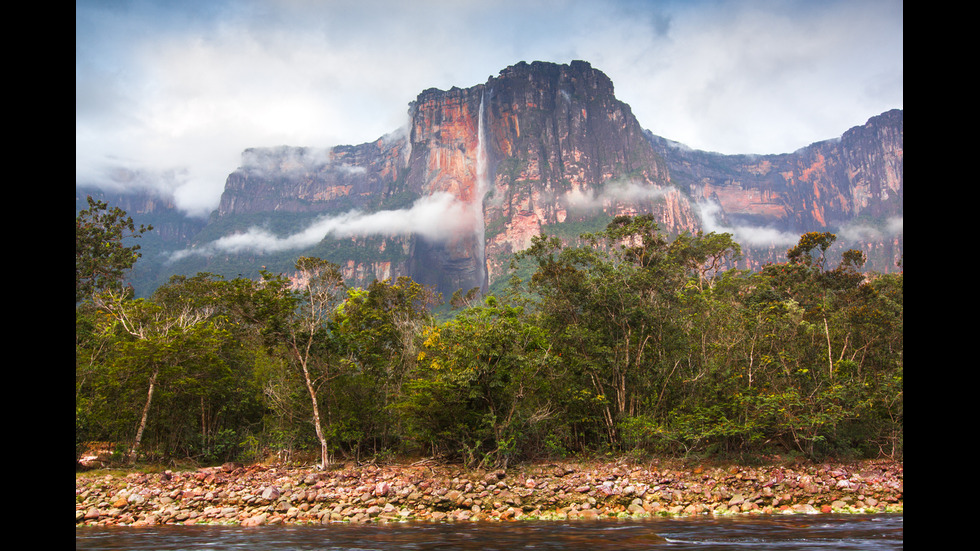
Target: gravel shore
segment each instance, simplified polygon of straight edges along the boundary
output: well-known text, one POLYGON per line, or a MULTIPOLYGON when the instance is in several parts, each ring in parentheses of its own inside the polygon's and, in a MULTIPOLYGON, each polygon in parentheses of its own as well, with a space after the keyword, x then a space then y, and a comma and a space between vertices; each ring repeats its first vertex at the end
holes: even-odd
POLYGON ((250 525, 385 522, 501 521, 547 519, 641 518, 655 516, 754 514, 793 514, 902 512, 903 508, 903 462, 876 460, 847 463, 776 464, 761 466, 715 465, 688 465, 654 462, 558 462, 515 466, 505 471, 467 470, 458 466, 435 464, 345 466, 330 470, 258 464, 247 466, 232 464, 189 471, 90 475, 76 472, 76 526, 110 525, 145 526, 164 524, 215 524, 250 525))

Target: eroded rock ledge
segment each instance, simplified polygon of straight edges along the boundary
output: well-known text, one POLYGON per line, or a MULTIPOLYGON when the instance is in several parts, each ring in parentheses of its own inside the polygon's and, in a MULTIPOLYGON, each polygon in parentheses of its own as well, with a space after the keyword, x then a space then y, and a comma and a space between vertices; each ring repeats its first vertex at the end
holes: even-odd
POLYGON ((701 515, 857 512, 898 512, 903 510, 903 462, 877 460, 860 462, 755 466, 686 466, 656 463, 598 463, 566 462, 519 466, 503 471, 468 470, 449 465, 350 466, 328 471, 271 465, 229 465, 183 472, 76 475, 76 526, 93 525, 223 524, 247 525, 352 522, 510 521, 514 520, 701 515))

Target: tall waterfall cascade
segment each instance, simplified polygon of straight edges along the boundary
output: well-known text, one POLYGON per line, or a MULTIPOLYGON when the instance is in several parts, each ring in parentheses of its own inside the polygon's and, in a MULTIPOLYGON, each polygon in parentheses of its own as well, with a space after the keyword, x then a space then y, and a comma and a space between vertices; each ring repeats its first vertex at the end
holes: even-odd
POLYGON ((476 192, 473 204, 478 252, 478 257, 480 264, 479 282, 481 290, 486 291, 488 269, 487 265, 486 252, 484 209, 485 196, 490 188, 486 146, 485 123, 485 90, 481 95, 478 118, 478 129, 476 159, 476 192))

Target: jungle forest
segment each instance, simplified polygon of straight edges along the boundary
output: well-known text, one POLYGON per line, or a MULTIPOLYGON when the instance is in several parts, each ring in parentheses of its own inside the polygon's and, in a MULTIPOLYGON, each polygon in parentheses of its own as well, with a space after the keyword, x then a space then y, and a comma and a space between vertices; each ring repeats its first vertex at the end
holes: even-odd
POLYGON ((602 454, 656 454, 675 457, 748 458, 776 454, 810 459, 900 457, 903 451, 903 273, 862 273, 863 253, 849 249, 831 266, 826 253, 837 237, 831 233, 806 233, 786 254, 786 263, 772 263, 755 272, 730 268, 742 249, 729 234, 684 234, 668 240, 649 216, 617 217, 602 231, 584 235, 573 246, 543 234, 514 259, 530 267, 524 280, 514 276, 504 293, 456 295, 437 313, 442 298, 407 277, 374 282, 365 288, 347 287, 337 266, 315 257, 300 257, 291 275, 263 272, 260 279, 229 279, 213 274, 175 275, 148 298, 135 298, 124 277, 139 257, 138 237, 152 228, 135 225, 125 212, 89 198, 89 207, 76 215, 76 458, 89 442, 109 442, 115 462, 205 465, 266 460, 270 456, 328 467, 342 461, 394 461, 432 457, 473 467, 506 468, 508 463, 602 454))

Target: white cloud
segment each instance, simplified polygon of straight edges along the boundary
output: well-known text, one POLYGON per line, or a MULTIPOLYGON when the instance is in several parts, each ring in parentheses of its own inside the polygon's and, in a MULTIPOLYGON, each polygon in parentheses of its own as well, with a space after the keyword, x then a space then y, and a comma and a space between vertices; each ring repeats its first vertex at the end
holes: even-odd
POLYGON ((839 237, 845 242, 867 241, 898 236, 903 233, 904 218, 900 216, 887 218, 882 228, 874 226, 862 224, 852 224, 841 228, 838 232, 839 237))
POLYGON ((899 216, 897 217, 893 217, 888 220, 887 231, 892 235, 896 235, 903 234, 904 230, 904 216, 899 216))
POLYGON ((431 240, 440 240, 479 230, 473 206, 458 201, 449 193, 439 193, 419 199, 408 209, 382 211, 370 213, 353 210, 340 215, 322 217, 300 232, 282 237, 276 235, 262 228, 254 227, 246 231, 222 237, 204 246, 179 251, 170 256, 172 261, 195 255, 209 256, 224 253, 237 253, 247 251, 266 253, 288 250, 297 250, 311 247, 328 237, 340 238, 375 235, 387 235, 391 236, 414 234, 423 236, 431 240))
POLYGON ((647 40, 641 51, 630 50, 632 58, 604 51, 593 61, 613 77, 619 98, 630 104, 641 123, 657 134, 697 148, 725 153, 788 153, 815 141, 831 138, 877 114, 902 105, 902 2, 742 2, 711 2, 711 8, 671 11, 669 30, 661 36, 647 40))
MULTIPOLYGON (((720 218, 721 207, 717 202, 709 200, 697 203, 705 232, 728 233, 732 235, 734 240, 742 245, 749 247, 794 247, 799 241, 801 234, 778 230, 770 227, 741 225, 730 226, 723 224, 720 218)), ((846 243, 879 239, 883 237, 893 237, 903 233, 903 217, 892 217, 887 219, 883 229, 868 225, 856 224, 846 226, 835 231, 841 243, 846 243)))
POLYGON ((632 201, 652 200, 663 196, 667 193, 665 189, 658 187, 643 185, 633 181, 608 182, 598 193, 594 190, 573 189, 563 196, 563 201, 570 209, 582 211, 605 207, 617 201, 634 202, 632 201))
POLYGON ((719 218, 721 207, 715 201, 706 201, 697 203, 701 216, 703 228, 706 233, 730 233, 734 241, 747 247, 792 246, 798 243, 800 235, 796 233, 781 231, 774 228, 742 225, 736 226, 728 226, 723 224, 719 218))
MULTIPOLYGON (((264 175, 270 174, 314 171, 332 164, 329 148, 276 147, 278 148, 255 148, 246 150, 242 155, 242 169, 252 174, 264 175)), ((340 165, 336 168, 353 172, 360 172, 364 171, 363 167, 349 167, 345 165, 340 165)))

